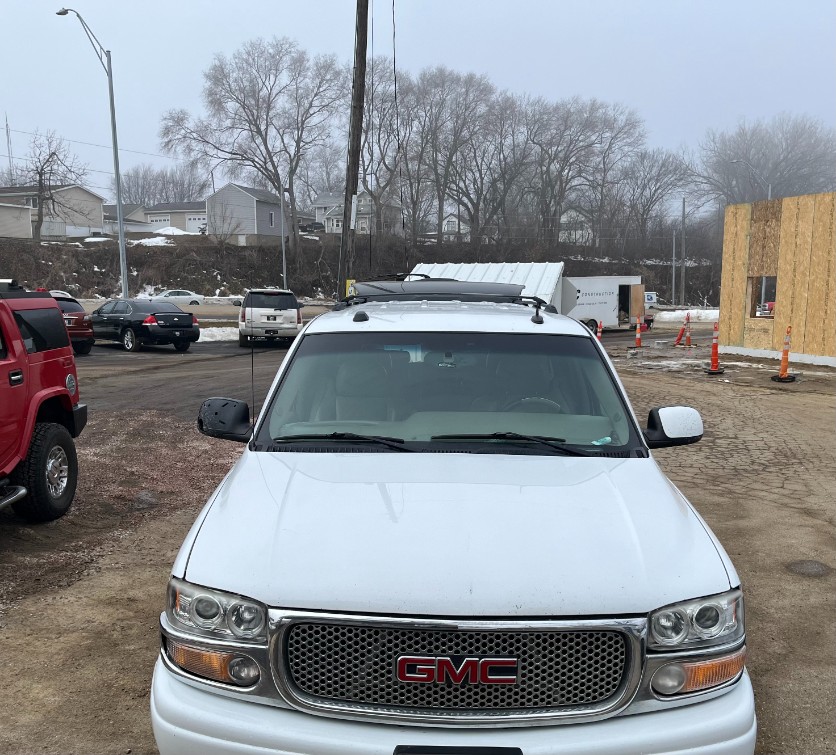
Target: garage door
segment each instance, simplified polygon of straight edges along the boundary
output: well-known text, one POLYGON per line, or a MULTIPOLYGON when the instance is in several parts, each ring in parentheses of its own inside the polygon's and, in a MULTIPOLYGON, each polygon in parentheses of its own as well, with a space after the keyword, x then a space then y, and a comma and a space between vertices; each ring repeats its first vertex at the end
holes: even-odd
POLYGON ((206 215, 196 215, 188 216, 187 214, 186 221, 186 231, 197 233, 206 225, 206 215))

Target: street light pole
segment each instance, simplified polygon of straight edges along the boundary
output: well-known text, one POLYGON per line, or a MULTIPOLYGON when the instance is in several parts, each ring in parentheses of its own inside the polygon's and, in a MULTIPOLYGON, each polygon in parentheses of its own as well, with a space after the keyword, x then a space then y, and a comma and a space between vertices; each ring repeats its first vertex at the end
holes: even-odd
POLYGON ((287 188, 283 188, 281 199, 282 199, 281 206, 282 223, 281 236, 282 260, 282 285, 284 289, 290 290, 287 281, 286 257, 285 244, 285 234, 286 230, 285 226, 286 220, 286 209, 285 194, 289 191, 287 188))
POLYGON ((767 189, 767 200, 772 200, 772 189, 771 182, 767 182, 751 164, 746 159, 735 159, 730 161, 733 164, 742 163, 748 166, 751 173, 761 185, 767 189))
POLYGON ((103 47, 79 13, 72 8, 63 8, 55 13, 63 17, 71 13, 75 14, 82 26, 107 76, 110 108, 113 157, 116 188, 116 197, 117 217, 120 263, 120 273, 122 297, 127 299, 129 295, 123 209, 117 135, 111 53, 103 47))

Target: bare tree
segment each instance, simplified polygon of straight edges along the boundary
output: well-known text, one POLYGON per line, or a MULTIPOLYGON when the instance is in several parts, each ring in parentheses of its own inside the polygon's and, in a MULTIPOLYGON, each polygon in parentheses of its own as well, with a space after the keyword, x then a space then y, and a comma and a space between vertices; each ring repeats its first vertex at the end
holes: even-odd
POLYGON ((148 163, 135 166, 122 174, 122 197, 124 203, 148 206, 165 202, 188 202, 201 201, 206 198, 210 185, 209 177, 196 162, 191 161, 171 168, 158 168, 148 163))
POLYGON ((343 188, 345 177, 345 147, 332 139, 313 147, 302 157, 297 174, 294 195, 297 202, 297 209, 311 210, 318 195, 324 192, 331 193, 339 193, 343 188))
POLYGON ((222 165, 231 177, 253 173, 258 176, 280 196, 289 189, 291 216, 290 233, 291 251, 298 251, 298 227, 294 189, 295 178, 305 154, 327 141, 340 103, 345 95, 345 71, 332 55, 311 57, 289 38, 274 38, 267 41, 258 39, 247 42, 229 58, 218 54, 204 75, 205 83, 203 95, 206 112, 205 117, 194 117, 184 110, 170 110, 162 119, 161 139, 164 150, 222 165))
POLYGON ((625 169, 622 179, 626 187, 626 199, 631 217, 635 224, 639 240, 643 245, 647 241, 649 222, 671 197, 673 193, 684 188, 689 180, 689 170, 683 159, 674 153, 661 149, 640 151, 631 161, 625 169))
POLYGON ((367 68, 366 96, 360 158, 360 182, 372 201, 375 227, 369 231, 383 231, 384 204, 391 201, 398 171, 398 120, 395 107, 395 79, 391 59, 384 57, 373 58, 367 68))
POLYGON ((644 145, 645 131, 643 122, 635 111, 620 104, 609 105, 600 103, 597 139, 593 148, 589 165, 581 186, 573 196, 572 203, 590 222, 593 231, 592 246, 599 246, 605 225, 617 211, 617 207, 607 205, 619 192, 615 190, 620 178, 619 167, 636 154, 644 145))
POLYGON ((836 131, 807 116, 794 116, 783 114, 768 121, 757 121, 752 125, 742 122, 731 132, 709 131, 700 145, 700 160, 693 170, 696 181, 706 197, 730 203, 749 202, 766 198, 771 189, 772 198, 836 190, 836 131))
POLYGON ((46 214, 55 217, 60 217, 81 211, 60 189, 69 184, 80 184, 86 176, 87 169, 70 150, 68 145, 52 131, 48 131, 44 135, 36 132, 31 139, 29 151, 17 176, 18 181, 23 185, 31 187, 37 198, 36 217, 33 226, 33 238, 39 241, 46 214))

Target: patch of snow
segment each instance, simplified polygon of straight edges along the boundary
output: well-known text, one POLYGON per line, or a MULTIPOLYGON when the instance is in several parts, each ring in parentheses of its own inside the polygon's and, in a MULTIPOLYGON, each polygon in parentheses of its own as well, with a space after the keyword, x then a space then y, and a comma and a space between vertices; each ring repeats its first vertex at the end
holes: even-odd
POLYGON ((157 234, 169 236, 188 235, 201 235, 196 232, 190 232, 174 227, 169 226, 161 229, 155 229, 153 233, 157 234))
POLYGON ((155 237, 151 238, 136 240, 127 242, 130 245, 155 246, 176 246, 173 242, 164 237, 155 237))
POLYGON ((110 241, 110 239, 106 237, 100 237, 95 237, 84 238, 84 243, 93 243, 110 241))
POLYGON ((313 240, 320 241, 319 237, 314 235, 302 234, 302 238, 313 240))
POLYGON ((239 330, 237 327, 202 327, 200 335, 200 342, 233 341, 238 340, 239 330))
POLYGON ((654 322, 684 322, 686 313, 690 312, 690 320, 693 322, 713 322, 719 320, 719 309, 692 309, 690 310, 680 310, 659 312, 655 314, 654 322))
POLYGON ((103 272, 98 266, 94 264, 93 267, 93 271, 96 272, 103 272))

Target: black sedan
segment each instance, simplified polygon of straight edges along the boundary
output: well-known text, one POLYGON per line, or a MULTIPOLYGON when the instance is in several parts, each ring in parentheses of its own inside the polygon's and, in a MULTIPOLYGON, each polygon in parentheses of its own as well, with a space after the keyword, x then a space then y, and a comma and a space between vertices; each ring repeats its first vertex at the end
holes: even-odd
POLYGON ((110 300, 91 314, 93 330, 96 339, 119 341, 126 351, 136 351, 144 344, 166 345, 172 343, 177 351, 187 351, 192 343, 200 339, 199 321, 190 313, 186 313, 174 304, 148 301, 148 299, 118 299, 110 300))

